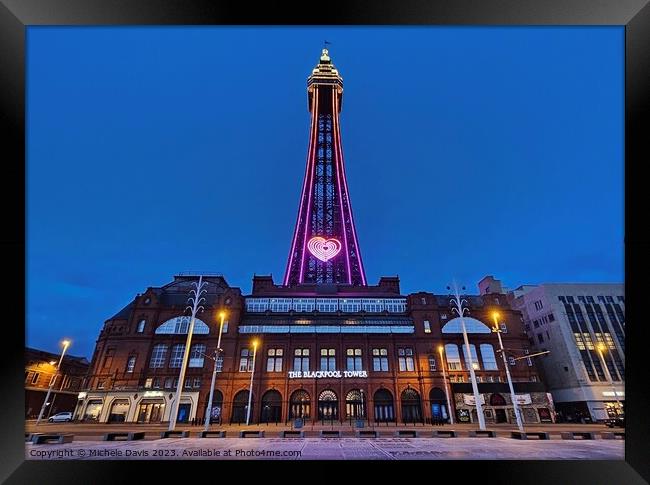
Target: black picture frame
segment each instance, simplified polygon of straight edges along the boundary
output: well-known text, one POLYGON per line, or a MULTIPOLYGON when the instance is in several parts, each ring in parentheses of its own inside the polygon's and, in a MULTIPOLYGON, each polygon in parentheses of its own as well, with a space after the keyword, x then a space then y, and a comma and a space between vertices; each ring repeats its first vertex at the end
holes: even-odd
MULTIPOLYGON (((458 462, 425 461, 411 479, 455 477, 464 483, 476 480, 501 483, 645 483, 650 477, 647 440, 649 433, 647 378, 643 344, 648 341, 648 332, 641 315, 645 277, 648 273, 649 239, 644 236, 644 188, 643 167, 650 161, 648 128, 650 89, 650 7, 647 0, 446 0, 411 0, 326 2, 298 9, 294 2, 268 2, 252 5, 242 1, 176 0, 0 0, 0 68, 3 135, 3 189, 0 193, 4 215, 2 253, 13 274, 5 276, 4 304, 10 315, 4 324, 2 392, 0 478, 10 483, 101 483, 131 481, 133 470, 146 473, 149 483, 169 476, 171 466, 184 468, 192 480, 207 480, 226 465, 233 465, 242 473, 274 473, 271 461, 259 467, 239 467, 238 462, 176 462, 142 461, 124 462, 24 461, 24 425, 23 352, 25 341, 23 329, 25 292, 25 43, 27 27, 39 25, 331 25, 625 25, 625 257, 626 315, 632 326, 627 330, 626 421, 625 461, 489 461, 458 462)), ((350 479, 349 470, 342 475, 326 463, 302 470, 289 469, 284 461, 285 473, 308 473, 313 477, 322 466, 331 480, 350 479)), ((354 468, 365 481, 373 473, 382 472, 392 461, 354 468)))

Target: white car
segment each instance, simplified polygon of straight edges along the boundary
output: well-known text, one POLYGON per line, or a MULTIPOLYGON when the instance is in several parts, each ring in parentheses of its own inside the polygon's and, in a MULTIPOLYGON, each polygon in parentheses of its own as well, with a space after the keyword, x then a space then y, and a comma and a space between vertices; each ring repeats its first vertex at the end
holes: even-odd
POLYGON ((61 412, 49 417, 47 422, 68 422, 72 420, 72 412, 61 412))

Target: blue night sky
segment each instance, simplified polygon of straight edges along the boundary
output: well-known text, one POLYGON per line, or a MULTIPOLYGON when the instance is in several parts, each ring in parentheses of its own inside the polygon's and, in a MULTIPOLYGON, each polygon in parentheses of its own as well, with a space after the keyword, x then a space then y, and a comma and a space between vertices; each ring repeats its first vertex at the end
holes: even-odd
POLYGON ((62 336, 73 339, 70 354, 91 356, 102 323, 148 287, 167 284, 175 273, 191 270, 221 272, 229 283, 249 293, 253 274, 271 274, 281 283, 297 212, 308 141, 306 78, 317 63, 324 39, 331 41, 330 53, 345 82, 341 123, 348 180, 362 254, 370 285, 384 275, 400 275, 403 294, 420 290, 442 292, 453 277, 477 293, 477 280, 490 273, 510 288, 542 282, 623 282, 624 32, 622 27, 515 28, 407 27, 259 28, 221 27, 67 28, 29 27, 27 41, 27 345, 56 352, 62 336))

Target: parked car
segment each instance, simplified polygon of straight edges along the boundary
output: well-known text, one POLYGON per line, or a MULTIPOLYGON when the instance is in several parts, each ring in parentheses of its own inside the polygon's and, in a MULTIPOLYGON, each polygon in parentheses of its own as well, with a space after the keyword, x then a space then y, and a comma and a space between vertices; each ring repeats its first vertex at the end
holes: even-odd
POLYGON ((607 418, 605 421, 606 426, 610 428, 619 427, 624 428, 625 426, 625 420, 624 415, 619 415, 619 416, 607 418))
POLYGON ((47 422, 68 422, 72 420, 72 412, 61 412, 49 417, 47 422))

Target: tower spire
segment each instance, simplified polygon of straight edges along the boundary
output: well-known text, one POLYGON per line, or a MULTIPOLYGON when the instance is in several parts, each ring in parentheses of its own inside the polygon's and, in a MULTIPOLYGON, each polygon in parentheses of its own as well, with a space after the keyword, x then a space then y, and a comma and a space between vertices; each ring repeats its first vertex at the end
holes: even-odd
POLYGON ((351 206, 344 165, 339 118, 343 91, 343 80, 332 62, 327 48, 323 48, 318 63, 307 80, 307 86, 311 124, 306 170, 301 195, 299 209, 284 280, 284 285, 291 286, 302 284, 344 284, 366 286, 366 281, 351 206))

